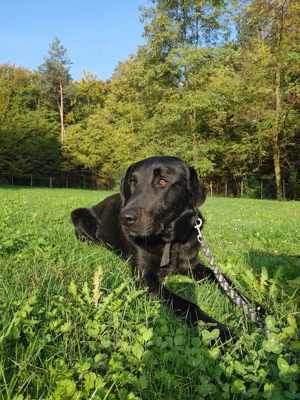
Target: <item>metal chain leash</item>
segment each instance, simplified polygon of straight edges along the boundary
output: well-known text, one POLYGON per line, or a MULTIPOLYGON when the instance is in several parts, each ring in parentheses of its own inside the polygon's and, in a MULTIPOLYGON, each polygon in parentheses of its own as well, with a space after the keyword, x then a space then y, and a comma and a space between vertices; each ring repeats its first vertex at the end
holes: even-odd
POLYGON ((228 296, 229 296, 236 305, 242 308, 245 314, 247 315, 249 319, 255 322, 260 322, 260 319, 258 313, 260 309, 259 307, 256 309, 251 306, 235 289, 231 287, 225 276, 222 273, 216 263, 212 254, 211 253, 209 248, 204 241, 202 234, 201 229, 203 223, 202 218, 198 217, 194 226, 197 231, 197 239, 201 246, 201 250, 207 259, 209 264, 212 269, 215 276, 220 285, 228 296))

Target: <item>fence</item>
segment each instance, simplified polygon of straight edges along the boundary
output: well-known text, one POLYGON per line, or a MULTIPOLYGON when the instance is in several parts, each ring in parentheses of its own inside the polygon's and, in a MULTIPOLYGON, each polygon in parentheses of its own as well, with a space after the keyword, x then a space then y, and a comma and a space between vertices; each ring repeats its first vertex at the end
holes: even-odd
MULTIPOLYGON (((112 179, 103 181, 86 170, 79 172, 75 172, 55 174, 50 174, 47 176, 38 175, 34 174, 30 175, 13 175, 0 173, 0 184, 37 187, 64 188, 99 189, 114 188, 114 180, 112 179)), ((236 197, 240 197, 264 199, 276 199, 276 187, 273 177, 265 177, 261 179, 255 176, 245 176, 236 178, 232 177, 227 179, 209 178, 204 178, 203 180, 207 189, 208 196, 236 197)), ((283 199, 300 199, 300 183, 298 188, 294 189, 283 179, 282 183, 283 199)))
POLYGON ((276 198, 276 189, 274 181, 271 179, 259 179, 255 177, 250 176, 246 177, 233 177, 225 179, 215 178, 205 180, 207 191, 209 196, 234 197, 245 197, 267 199, 276 198))
POLYGON ((77 173, 70 173, 50 174, 47 176, 38 175, 34 174, 28 175, 16 175, 6 174, 0 173, 0 184, 12 185, 21 186, 40 187, 61 188, 72 188, 95 189, 99 189, 103 187, 97 178, 88 172, 79 172, 77 173))
MULTIPOLYGON (((236 197, 254 198, 261 199, 276 199, 276 186, 274 177, 270 176, 265 176, 261 178, 254 176, 245 176, 243 177, 233 177, 226 179, 222 179, 214 178, 205 180, 207 191, 209 196, 236 197)), ((295 200, 300 199, 300 182, 293 186, 287 179, 283 178, 282 181, 282 189, 283 199, 293 199, 295 200)))

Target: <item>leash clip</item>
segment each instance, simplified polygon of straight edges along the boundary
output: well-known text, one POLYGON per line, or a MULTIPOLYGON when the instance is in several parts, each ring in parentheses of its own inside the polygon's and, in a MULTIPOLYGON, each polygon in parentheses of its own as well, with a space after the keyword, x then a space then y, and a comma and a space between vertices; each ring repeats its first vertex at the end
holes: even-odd
POLYGON ((201 228, 203 224, 203 222, 201 218, 199 216, 196 220, 196 222, 194 226, 197 231, 198 232, 197 237, 199 243, 202 244, 203 239, 202 235, 201 228))

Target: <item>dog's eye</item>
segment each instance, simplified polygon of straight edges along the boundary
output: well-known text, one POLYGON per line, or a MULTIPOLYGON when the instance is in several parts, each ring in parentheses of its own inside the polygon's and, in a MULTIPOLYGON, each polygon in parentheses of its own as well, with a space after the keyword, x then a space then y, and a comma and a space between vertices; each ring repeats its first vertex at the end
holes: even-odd
POLYGON ((160 178, 159 182, 159 186, 163 188, 167 186, 168 185, 168 181, 166 179, 162 178, 160 178))

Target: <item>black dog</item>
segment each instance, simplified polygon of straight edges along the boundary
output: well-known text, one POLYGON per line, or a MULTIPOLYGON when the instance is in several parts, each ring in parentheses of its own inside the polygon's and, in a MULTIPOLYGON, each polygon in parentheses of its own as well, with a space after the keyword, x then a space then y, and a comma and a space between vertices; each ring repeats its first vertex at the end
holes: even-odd
POLYGON ((91 208, 80 208, 72 211, 72 220, 75 226, 75 231, 78 238, 100 244, 104 243, 124 257, 129 258, 139 277, 146 282, 152 294, 159 294, 173 306, 174 310, 184 315, 192 323, 202 320, 220 329, 221 339, 227 339, 231 337, 229 329, 224 325, 216 321, 203 312, 199 307, 174 294, 161 284, 162 277, 170 273, 183 274, 191 273, 198 280, 207 277, 214 278, 212 271, 199 263, 197 256, 200 246, 197 240, 197 232, 194 226, 199 213, 197 209, 205 200, 205 191, 197 176, 194 168, 175 157, 152 157, 136 163, 129 167, 121 183, 121 193, 113 195, 91 208))

